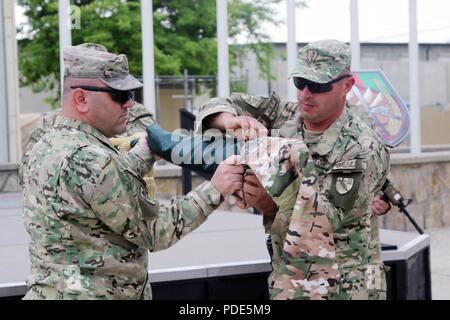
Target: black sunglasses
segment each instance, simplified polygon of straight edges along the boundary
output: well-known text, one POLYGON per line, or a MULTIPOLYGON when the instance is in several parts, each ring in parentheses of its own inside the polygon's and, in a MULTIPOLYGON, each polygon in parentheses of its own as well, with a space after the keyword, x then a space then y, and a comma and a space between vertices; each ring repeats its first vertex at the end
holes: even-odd
POLYGON ((71 86, 72 89, 78 89, 76 88, 83 89, 88 91, 103 92, 108 92, 110 95, 112 100, 119 103, 123 105, 124 104, 129 100, 134 98, 134 91, 132 90, 118 90, 111 88, 107 87, 85 86, 71 86))
POLYGON ((349 74, 348 74, 337 78, 329 82, 321 84, 321 83, 314 82, 304 78, 298 77, 294 77, 293 79, 295 87, 300 90, 304 90, 304 89, 307 85, 309 90, 312 93, 321 93, 330 92, 332 89, 332 84, 337 82, 345 78, 353 76, 349 74))

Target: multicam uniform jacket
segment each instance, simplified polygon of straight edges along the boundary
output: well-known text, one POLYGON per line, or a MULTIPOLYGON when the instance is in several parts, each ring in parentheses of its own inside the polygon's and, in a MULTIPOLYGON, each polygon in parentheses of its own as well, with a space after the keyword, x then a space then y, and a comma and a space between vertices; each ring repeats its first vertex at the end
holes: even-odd
MULTIPOLYGON (((152 114, 141 104, 135 101, 133 105, 128 111, 127 131, 123 134, 109 139, 116 148, 123 152, 128 152, 131 148, 131 141, 141 133, 145 131, 148 125, 155 123, 152 114)), ((31 149, 34 145, 45 133, 54 124, 56 117, 59 113, 60 109, 44 114, 42 120, 42 125, 34 129, 27 144, 24 155, 28 154, 26 150, 31 149)), ((154 177, 154 170, 152 167, 150 171, 144 174, 143 178, 147 186, 149 197, 154 200, 156 196, 156 183, 154 177)), ((22 161, 26 161, 26 157, 24 157, 22 161)))
MULTIPOLYGON (((133 106, 129 110, 128 114, 127 129, 126 133, 118 137, 110 138, 110 140, 120 151, 124 152, 128 152, 131 148, 131 139, 144 132, 148 126, 154 122, 153 116, 144 105, 134 102, 133 106)), ((146 184, 148 191, 149 196, 152 200, 156 198, 156 182, 154 176, 154 170, 153 168, 142 176, 146 184)))
POLYGON ((158 202, 149 199, 144 181, 140 176, 151 168, 154 159, 148 149, 138 145, 125 155, 119 152, 102 133, 82 122, 57 116, 53 126, 27 148, 20 169, 21 182, 23 189, 25 225, 31 239, 29 249, 31 264, 31 275, 26 279, 30 289, 24 299, 151 299, 151 290, 148 278, 148 250, 155 251, 170 247, 186 234, 198 227, 222 201, 221 195, 211 183, 205 182, 183 198, 173 199, 169 206, 159 206, 158 202))
POLYGON ((316 137, 309 137, 303 128, 303 123, 296 103, 281 101, 275 93, 269 98, 261 98, 245 94, 234 94, 229 98, 215 98, 203 106, 197 118, 197 132, 207 129, 203 121, 207 116, 220 112, 251 116, 257 119, 269 129, 278 129, 279 138, 271 138, 272 144, 262 139, 247 143, 244 153, 246 160, 266 189, 273 197, 279 208, 273 221, 264 221, 266 230, 272 237, 273 254, 272 261, 273 271, 269 278, 269 287, 272 299, 384 299, 386 288, 384 271, 381 259, 377 217, 372 215, 371 204, 375 193, 379 191, 389 170, 389 154, 375 132, 347 107, 331 127, 316 137), (263 152, 252 162, 251 150, 266 144, 270 145, 265 161, 263 152), (266 169, 270 162, 275 169, 266 169))

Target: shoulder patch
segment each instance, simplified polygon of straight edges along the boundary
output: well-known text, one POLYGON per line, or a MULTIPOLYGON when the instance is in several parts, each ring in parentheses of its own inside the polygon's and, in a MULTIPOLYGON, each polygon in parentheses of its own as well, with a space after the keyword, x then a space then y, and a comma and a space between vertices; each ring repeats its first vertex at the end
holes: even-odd
POLYGON ((335 186, 337 193, 339 193, 341 195, 347 194, 352 188, 354 183, 354 179, 352 178, 345 177, 339 176, 341 177, 337 177, 335 186))
POLYGON ((331 201, 335 207, 343 209, 345 212, 349 212, 353 207, 357 197, 363 174, 362 161, 361 159, 355 159, 351 160, 343 161, 335 164, 330 171, 332 175, 332 179, 329 191, 329 196, 331 201))

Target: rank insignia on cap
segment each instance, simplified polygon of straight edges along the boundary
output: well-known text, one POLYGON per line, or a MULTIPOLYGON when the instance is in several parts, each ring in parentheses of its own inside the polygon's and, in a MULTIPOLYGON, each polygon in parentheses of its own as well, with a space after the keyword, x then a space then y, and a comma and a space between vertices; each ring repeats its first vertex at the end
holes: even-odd
POLYGON ((317 50, 315 49, 308 49, 306 52, 306 61, 308 65, 310 64, 314 64, 316 62, 318 55, 319 55, 317 50))

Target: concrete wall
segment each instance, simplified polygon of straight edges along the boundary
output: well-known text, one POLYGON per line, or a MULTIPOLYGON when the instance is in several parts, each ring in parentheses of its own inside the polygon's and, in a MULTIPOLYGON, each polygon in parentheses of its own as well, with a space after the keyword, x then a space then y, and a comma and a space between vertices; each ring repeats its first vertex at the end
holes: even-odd
MULTIPOLYGON (((392 156, 392 164, 390 178, 391 181, 401 192, 405 198, 411 198, 413 201, 407 209, 411 215, 421 227, 425 229, 446 227, 450 226, 450 152, 430 152, 417 157, 412 157, 407 154, 397 154, 392 156)), ((381 224, 384 228, 396 230, 416 230, 407 218, 394 207, 392 211, 380 219, 381 224)))
POLYGON ((184 89, 165 89, 160 91, 160 101, 159 124, 167 130, 172 131, 180 127, 180 118, 179 109, 183 107, 185 103, 184 99, 175 99, 174 96, 178 96, 184 93, 184 89))
MULTIPOLYGON (((448 108, 450 100, 450 62, 440 61, 419 61, 420 102, 421 106, 439 106, 448 108)), ((361 60, 361 69, 382 69, 395 88, 403 99, 408 102, 410 97, 409 88, 409 65, 407 60, 393 61, 369 61, 361 60)))
POLYGON ((425 145, 450 144, 450 135, 449 131, 450 117, 450 108, 428 107, 423 107, 421 111, 421 136, 422 144, 425 145))

